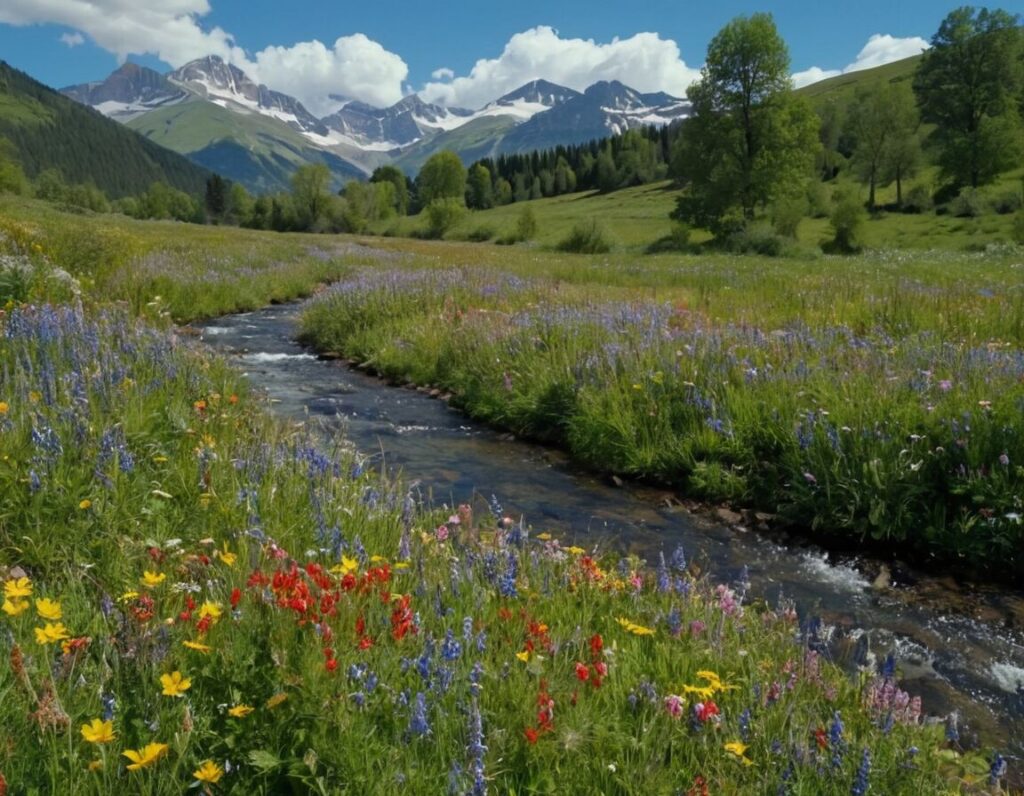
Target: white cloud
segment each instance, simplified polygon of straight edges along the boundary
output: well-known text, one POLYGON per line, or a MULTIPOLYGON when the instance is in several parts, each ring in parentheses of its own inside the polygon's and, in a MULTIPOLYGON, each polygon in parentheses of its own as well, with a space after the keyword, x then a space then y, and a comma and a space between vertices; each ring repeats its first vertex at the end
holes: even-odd
POLYGON ((330 48, 316 40, 283 47, 268 47, 250 58, 229 33, 218 27, 203 28, 199 20, 211 10, 208 0, 1 0, 0 22, 14 25, 61 24, 82 32, 123 62, 129 54, 151 54, 175 68, 205 55, 217 55, 243 69, 253 79, 297 97, 314 112, 327 112, 339 104, 328 99, 329 94, 339 94, 376 104, 390 104, 400 99, 408 68, 400 57, 361 34, 338 38, 330 48))
POLYGON ((930 46, 926 40, 920 37, 897 38, 887 34, 873 34, 858 54, 854 62, 847 66, 844 72, 851 72, 879 66, 919 54, 930 46))
POLYGON ((85 41, 84 36, 78 31, 70 33, 64 32, 59 38, 60 41, 70 48, 82 45, 85 41))
POLYGON ((455 76, 455 72, 449 68, 446 67, 440 68, 432 72, 431 76, 434 80, 439 81, 452 80, 455 76))
POLYGON ((513 35, 498 58, 478 60, 468 75, 451 78, 446 82, 428 82, 420 93, 425 100, 451 106, 478 107, 534 79, 545 79, 580 91, 599 80, 618 80, 640 91, 664 91, 684 97, 686 88, 699 77, 699 71, 685 65, 676 42, 661 38, 657 33, 639 33, 627 39, 614 38, 610 43, 597 43, 591 40, 561 38, 556 30, 548 26, 539 26, 513 35))
POLYGON ((298 43, 288 47, 269 47, 255 54, 254 60, 236 64, 254 79, 300 99, 314 114, 325 115, 338 107, 339 103, 328 98, 333 94, 346 96, 376 105, 390 105, 401 99, 403 82, 408 74, 408 68, 402 58, 360 33, 338 38, 330 48, 316 40, 298 43))
POLYGON ((841 75, 843 70, 824 70, 818 67, 811 67, 810 69, 795 73, 791 76, 795 87, 798 88, 818 82, 822 80, 841 75))
POLYGON ((929 47, 929 43, 921 37, 896 38, 888 34, 873 34, 859 52, 854 61, 841 70, 825 70, 815 66, 792 75, 794 85, 798 88, 835 76, 879 66, 919 54, 929 47))

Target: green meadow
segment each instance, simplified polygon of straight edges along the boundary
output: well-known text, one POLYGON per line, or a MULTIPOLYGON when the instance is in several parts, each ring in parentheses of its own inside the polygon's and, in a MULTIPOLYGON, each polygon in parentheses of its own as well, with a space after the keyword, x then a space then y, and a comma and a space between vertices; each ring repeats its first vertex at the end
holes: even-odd
POLYGON ((305 313, 304 332, 319 345, 368 361, 382 373, 450 387, 462 408, 492 423, 555 441, 593 465, 668 482, 710 499, 759 503, 775 483, 793 521, 822 532, 961 557, 980 570, 1015 567, 1016 526, 1003 521, 1022 476, 1016 352, 1023 334, 1018 252, 876 254, 856 258, 774 259, 701 254, 647 256, 625 249, 594 257, 547 252, 541 247, 267 233, 66 213, 40 203, 2 199, 0 221, 5 305, 0 322, 0 778, 9 793, 622 793, 992 793, 1002 789, 1006 761, 991 749, 970 750, 899 683, 891 661, 843 672, 822 656, 822 629, 799 618, 790 604, 745 600, 745 587, 692 569, 682 550, 653 565, 612 552, 600 557, 469 507, 437 512, 378 475, 340 443, 279 420, 243 376, 171 324, 319 293, 305 313))

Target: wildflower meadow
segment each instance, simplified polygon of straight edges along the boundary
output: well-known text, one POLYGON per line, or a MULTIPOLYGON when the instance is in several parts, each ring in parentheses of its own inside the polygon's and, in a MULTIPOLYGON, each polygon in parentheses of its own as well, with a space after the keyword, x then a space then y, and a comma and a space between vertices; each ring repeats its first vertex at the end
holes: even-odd
MULTIPOLYGON (((340 441, 276 419, 243 376, 170 324, 154 294, 172 284, 181 308, 207 288, 178 278, 125 295, 96 292, 96 272, 68 266, 31 229, 3 244, 33 270, 0 316, 0 793, 637 794, 905 794, 1002 791, 1008 764, 995 750, 966 750, 955 725, 900 688, 893 660, 860 659, 857 671, 842 671, 828 660, 825 627, 787 603, 749 599, 744 577, 725 583, 694 568, 681 547, 648 562, 612 552, 599 556, 507 517, 500 507, 434 505, 375 471, 340 441), (75 291, 49 276, 52 257, 82 286, 75 291)), ((902 528, 892 496, 915 494, 900 511, 915 512, 935 496, 909 487, 952 468, 949 484, 966 487, 999 517, 1015 508, 1001 501, 1020 477, 1021 441, 1008 407, 1019 398, 1018 363, 1003 349, 945 352, 941 345, 797 330, 763 336, 751 329, 703 330, 662 305, 551 304, 551 286, 512 276, 442 271, 409 275, 339 252, 313 255, 295 238, 307 275, 296 278, 286 262, 236 276, 257 298, 277 278, 312 292, 325 268, 350 275, 309 310, 339 324, 323 344, 374 355, 381 370, 419 358, 424 381, 459 384, 467 409, 514 427, 537 411, 567 419, 548 433, 580 452, 589 444, 577 411, 603 416, 616 470, 664 475, 675 455, 707 490, 766 488, 769 478, 751 463, 770 456, 799 516, 812 517, 854 468, 872 485, 869 497, 846 493, 851 529, 902 528), (852 417, 834 400, 841 387, 820 362, 838 362, 885 417, 852 417), (403 328, 391 346, 370 346, 383 313, 403 328), (759 422, 764 434, 753 460, 744 453, 759 422), (812 405, 785 397, 801 389, 822 399, 812 405), (470 373, 470 363, 503 360, 470 373), (887 522, 864 525, 874 510, 887 522)), ((976 520, 966 554, 1011 557, 997 540, 1015 528, 976 520)), ((115 268, 103 278, 109 287, 131 276, 115 268)))

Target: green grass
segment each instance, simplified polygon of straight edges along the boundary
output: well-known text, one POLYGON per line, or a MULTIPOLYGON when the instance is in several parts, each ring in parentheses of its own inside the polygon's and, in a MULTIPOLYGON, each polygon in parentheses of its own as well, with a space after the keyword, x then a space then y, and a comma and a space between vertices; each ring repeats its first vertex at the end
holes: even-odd
MULTIPOLYGON (((989 792, 987 753, 966 752, 944 740, 941 724, 927 724, 888 672, 844 673, 815 653, 790 604, 743 603, 739 593, 689 569, 679 557, 653 571, 634 558, 609 555, 598 560, 468 507, 440 514, 416 503, 399 485, 382 481, 339 441, 317 441, 303 426, 275 422, 238 372, 178 334, 148 308, 169 286, 180 318, 314 289, 318 280, 371 265, 352 242, 62 214, 45 205, 0 204, 3 250, 46 273, 51 264, 68 268, 84 287, 80 302, 38 305, 58 292, 46 278, 31 284, 27 303, 11 302, 0 317, 0 577, 4 589, 0 628, 0 783, 12 793, 88 794, 181 792, 431 794, 470 791, 476 779, 490 793, 722 793, 847 794, 860 777, 879 793, 989 792), (150 747, 145 766, 129 771, 130 756, 150 747), (310 268, 333 251, 326 273, 310 268)), ((742 282, 720 266, 683 276, 671 259, 650 258, 641 271, 611 270, 604 260, 503 250, 522 274, 550 268, 572 281, 557 290, 587 303, 602 280, 601 296, 663 290, 681 295, 706 282, 708 299, 742 282)), ((415 295, 359 294, 367 334, 400 299, 407 337, 424 332, 415 295)), ((497 247, 388 241, 408 248, 410 266, 495 252, 497 247)), ((484 303, 500 308, 510 295, 541 301, 553 285, 508 283, 484 303)), ((545 376, 544 344, 563 352, 553 325, 533 344, 538 379, 545 376)), ((451 293, 457 299, 489 276, 481 270, 451 293)), ((548 389, 549 412, 564 397, 548 389)), ((369 277, 393 279, 379 263, 369 277)), ((502 328, 482 315, 464 321, 502 328)))
MULTIPOLYGON (((640 254, 673 231, 669 214, 674 210, 677 192, 668 181, 603 194, 596 192, 571 194, 471 212, 446 236, 453 240, 468 239, 476 229, 488 228, 496 230, 499 238, 511 232, 523 207, 531 207, 538 221, 538 233, 532 245, 547 249, 554 249, 578 223, 597 217, 606 229, 618 251, 640 254)), ((1013 214, 1000 215, 989 209, 985 215, 971 220, 937 215, 933 212, 917 215, 888 212, 880 213, 866 223, 864 243, 870 249, 952 250, 981 249, 990 244, 1006 244, 1012 240, 1013 214)), ((809 253, 833 236, 828 219, 804 218, 798 229, 798 244, 809 253)), ((1024 168, 1003 175, 998 182, 979 191, 986 204, 1007 192, 1020 192, 1024 168)), ((377 234, 410 236, 426 224, 420 215, 380 223, 372 229, 377 234)), ((904 186, 906 192, 917 184, 932 185, 936 175, 932 168, 904 186)), ((895 186, 886 186, 878 190, 878 204, 895 203, 895 186)), ((710 236, 697 230, 691 239, 694 244, 706 243, 710 236)), ((868 193, 862 189, 865 202, 868 193)))

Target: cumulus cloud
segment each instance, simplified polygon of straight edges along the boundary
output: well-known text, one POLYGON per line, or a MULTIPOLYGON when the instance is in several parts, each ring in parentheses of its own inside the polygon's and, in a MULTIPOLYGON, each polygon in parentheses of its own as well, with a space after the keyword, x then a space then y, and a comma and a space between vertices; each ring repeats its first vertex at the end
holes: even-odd
POLYGON ((340 103, 330 99, 330 95, 343 95, 375 105, 389 105, 401 100, 402 84, 408 74, 408 67, 400 57, 361 33, 338 38, 330 48, 316 40, 298 43, 288 47, 273 46, 256 53, 252 61, 236 64, 254 79, 300 99, 314 114, 325 115, 336 109, 340 103))
POLYGON ((561 38, 556 30, 548 26, 540 26, 513 35, 498 58, 478 60, 467 75, 449 78, 444 82, 428 82, 420 93, 425 100, 451 106, 478 107, 534 79, 545 79, 580 91, 599 80, 618 80, 640 91, 665 91, 682 97, 690 83, 699 78, 699 71, 688 67, 682 59, 677 44, 654 33, 639 33, 627 39, 615 38, 609 43, 597 43, 593 40, 561 38))
POLYGON ((919 54, 929 47, 929 43, 921 37, 896 38, 888 34, 873 34, 859 52, 854 61, 841 70, 826 70, 816 66, 792 75, 794 85, 798 88, 835 76, 879 66, 919 54))
POLYGON ((451 80, 455 77, 455 73, 451 68, 443 67, 432 72, 431 76, 434 80, 439 81, 451 80))
POLYGON ((85 39, 83 35, 77 31, 70 33, 64 33, 58 38, 62 43, 71 48, 84 44, 85 39))
POLYGON ((315 112, 328 112, 339 104, 328 99, 330 94, 338 94, 376 104, 390 104, 400 99, 408 70, 402 58, 361 34, 338 38, 331 47, 315 40, 284 47, 269 47, 250 57, 235 41, 233 35, 219 27, 205 28, 199 22, 210 10, 209 0, 1 0, 0 22, 14 25, 61 24, 82 32, 123 62, 131 54, 151 54, 175 68, 205 55, 216 55, 246 71, 252 79, 295 96, 315 112))

